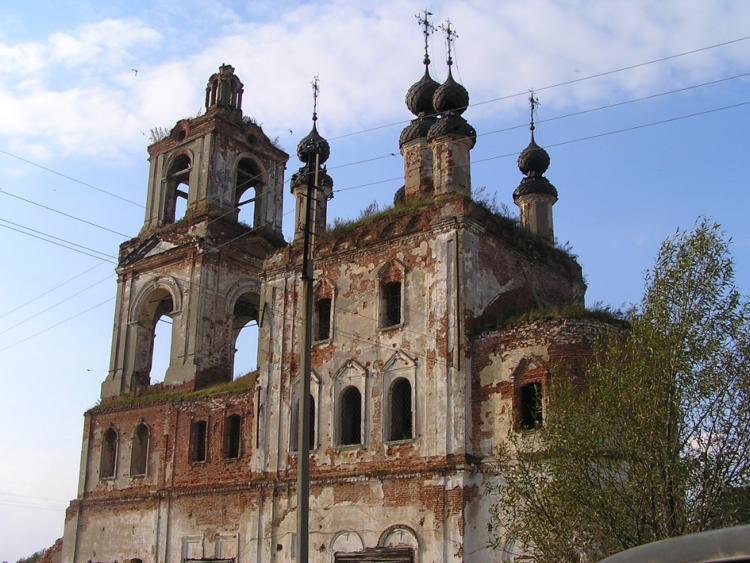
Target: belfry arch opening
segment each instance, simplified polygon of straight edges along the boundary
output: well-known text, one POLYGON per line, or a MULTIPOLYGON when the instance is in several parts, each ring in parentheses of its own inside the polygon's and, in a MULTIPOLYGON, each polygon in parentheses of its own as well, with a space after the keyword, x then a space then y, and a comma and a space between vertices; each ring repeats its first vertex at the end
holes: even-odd
POLYGON ((253 292, 246 292, 239 297, 234 306, 232 324, 234 347, 232 375, 234 379, 240 377, 257 369, 258 337, 258 312, 259 296, 253 292))
POLYGON ((174 305, 171 293, 166 288, 156 288, 144 298, 138 317, 136 353, 135 361, 141 385, 147 385, 162 382, 171 363, 173 316, 174 305))
POLYGON ((263 180, 263 172, 256 162, 250 158, 245 157, 239 160, 237 167, 237 171, 234 192, 234 201, 237 211, 237 221, 242 223, 250 227, 257 227, 258 225, 256 209, 259 209, 259 198, 261 191, 261 187, 263 180))
POLYGON ((166 212, 165 216, 166 222, 176 222, 184 217, 187 209, 188 197, 190 186, 190 175, 192 168, 192 164, 188 155, 183 154, 175 158, 170 165, 166 176, 167 188, 167 193, 166 212))

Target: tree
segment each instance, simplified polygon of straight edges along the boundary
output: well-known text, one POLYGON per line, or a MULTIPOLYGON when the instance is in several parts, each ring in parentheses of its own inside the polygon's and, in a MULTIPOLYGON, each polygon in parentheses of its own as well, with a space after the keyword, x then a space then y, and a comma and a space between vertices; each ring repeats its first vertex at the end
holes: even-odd
POLYGON ((702 219, 691 232, 678 232, 663 243, 654 267, 646 276, 646 289, 641 304, 627 315, 631 325, 625 332, 613 330, 596 352, 582 379, 577 380, 561 365, 552 370, 545 426, 530 432, 511 434, 499 453, 501 485, 490 486, 499 499, 493 510, 495 524, 490 541, 499 548, 508 536, 523 544, 529 556, 535 561, 580 561, 614 553, 634 546, 669 537, 736 524, 747 519, 750 480, 750 305, 734 286, 733 262, 727 241, 718 225, 702 219))

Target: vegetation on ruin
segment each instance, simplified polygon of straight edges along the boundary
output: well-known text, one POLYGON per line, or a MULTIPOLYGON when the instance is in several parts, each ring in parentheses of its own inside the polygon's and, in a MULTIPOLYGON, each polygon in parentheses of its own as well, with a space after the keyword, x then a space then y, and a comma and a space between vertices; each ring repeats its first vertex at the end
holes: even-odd
POLYGON ((396 218, 432 206, 434 202, 433 198, 429 197, 426 197, 415 200, 401 203, 394 206, 380 206, 375 200, 360 211, 359 215, 355 218, 349 219, 335 218, 332 225, 328 225, 326 231, 318 237, 322 240, 327 240, 341 237, 353 232, 356 228, 361 228, 381 220, 396 218))
POLYGON ((729 243, 717 225, 703 219, 689 232, 679 231, 662 244, 656 263, 646 278, 646 289, 640 305, 629 313, 630 328, 625 335, 613 335, 595 354, 582 381, 552 373, 542 427, 522 434, 512 432, 497 454, 502 485, 488 486, 497 499, 493 512, 492 546, 509 550, 509 544, 535 561, 591 561, 654 540, 750 522, 750 302, 736 289, 729 243))
POLYGON ((126 408, 141 407, 164 403, 185 402, 190 402, 220 395, 241 393, 254 389, 257 379, 257 370, 237 378, 232 381, 215 385, 195 391, 189 391, 173 388, 159 384, 153 385, 139 393, 121 396, 101 402, 87 412, 91 413, 99 413, 126 408))
POLYGON ((571 304, 562 306, 533 309, 498 320, 495 325, 481 328, 481 332, 496 330, 519 325, 528 322, 540 320, 573 319, 592 319, 623 327, 629 327, 628 314, 622 311, 601 303, 596 303, 592 308, 577 304, 571 304))

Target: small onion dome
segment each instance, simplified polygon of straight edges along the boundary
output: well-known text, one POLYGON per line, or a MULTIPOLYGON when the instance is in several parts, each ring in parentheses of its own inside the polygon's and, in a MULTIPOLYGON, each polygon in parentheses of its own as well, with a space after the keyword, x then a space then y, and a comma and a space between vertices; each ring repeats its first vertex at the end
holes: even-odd
POLYGON ((446 135, 458 135, 470 138, 471 142, 470 150, 476 144, 476 131, 462 116, 451 113, 448 113, 436 121, 430 128, 427 135, 427 139, 430 140, 446 135))
MULTIPOLYGON (((300 168, 291 176, 290 186, 292 193, 298 187, 302 186, 306 187, 308 180, 308 171, 312 169, 306 165, 300 168)), ((325 167, 321 167, 318 174, 318 187, 324 194, 332 194, 333 180, 327 173, 325 167)))
POLYGON ((432 101, 435 111, 442 114, 446 112, 452 112, 459 115, 463 113, 469 104, 469 95, 467 90, 453 79, 451 70, 449 66, 448 77, 444 83, 438 87, 434 94, 432 101))
POLYGON ((556 202, 558 198, 558 193, 555 187, 550 183, 548 179, 542 176, 529 176, 522 179, 519 185, 513 192, 513 199, 515 203, 522 196, 534 194, 545 195, 549 195, 553 197, 556 202))
POLYGON ((311 132, 298 143, 297 148, 297 154, 300 161, 306 163, 312 158, 314 159, 316 148, 319 152, 319 162, 323 163, 330 157, 330 147, 328 142, 319 134, 315 122, 311 132))
POLYGON ((411 123, 404 128, 400 135, 399 142, 399 147, 413 140, 426 137, 432 125, 436 123, 436 118, 433 116, 422 116, 411 121, 411 123))
POLYGON ((435 109, 433 105, 433 97, 436 90, 440 87, 439 83, 432 79, 430 75, 427 66, 425 66, 425 72, 422 78, 411 86, 407 91, 405 101, 408 109, 415 115, 427 115, 435 113, 435 109))
POLYGON ((532 133, 531 140, 529 144, 519 155, 517 162, 520 171, 525 175, 531 177, 542 176, 548 168, 550 163, 550 158, 546 150, 536 144, 532 133))

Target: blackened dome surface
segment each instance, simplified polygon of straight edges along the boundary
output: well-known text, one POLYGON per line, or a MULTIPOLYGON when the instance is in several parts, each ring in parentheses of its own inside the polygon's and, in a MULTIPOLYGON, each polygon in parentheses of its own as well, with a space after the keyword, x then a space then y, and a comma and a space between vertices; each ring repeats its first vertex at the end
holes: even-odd
POLYGON ((453 79, 452 74, 449 68, 448 77, 444 83, 438 87, 434 94, 432 101, 435 111, 439 113, 452 112, 459 115, 463 113, 469 104, 469 95, 467 90, 453 79))
POLYGON ((558 193, 555 187, 550 183, 548 179, 542 176, 531 176, 522 179, 519 185, 513 192, 513 198, 515 202, 520 197, 533 194, 554 196, 555 202, 558 197, 558 193))
MULTIPOLYGON (((290 182, 290 191, 294 192, 295 188, 302 186, 307 186, 310 168, 306 165, 305 165, 292 175, 290 182)), ((325 168, 321 167, 318 176, 318 187, 325 192, 330 192, 333 187, 333 180, 327 172, 325 168)))
POLYGON ((472 141, 470 149, 475 145, 476 139, 476 131, 464 118, 459 115, 449 113, 437 120, 430 128, 427 135, 427 139, 431 140, 438 137, 446 135, 459 135, 469 137, 472 141))
POLYGON ((440 85, 429 74, 429 70, 425 66, 425 72, 421 79, 412 85, 408 90, 406 94, 406 104, 409 111, 418 116, 421 114, 427 115, 435 113, 435 109, 433 105, 433 96, 440 85))
POLYGON ((550 162, 550 158, 547 152, 542 148, 536 144, 532 134, 531 142, 519 155, 517 162, 519 168, 522 173, 528 176, 541 176, 548 169, 550 162))
POLYGON ((321 164, 329 158, 330 154, 330 148, 329 144, 318 132, 314 123, 311 132, 298 143, 297 148, 297 154, 300 161, 306 163, 315 156, 316 147, 319 152, 319 161, 321 164))
POLYGON ((402 131, 399 140, 399 147, 415 139, 427 137, 430 127, 436 122, 436 118, 432 116, 425 116, 412 120, 410 124, 405 127, 402 131))

